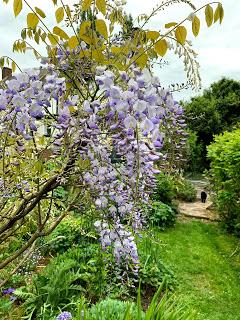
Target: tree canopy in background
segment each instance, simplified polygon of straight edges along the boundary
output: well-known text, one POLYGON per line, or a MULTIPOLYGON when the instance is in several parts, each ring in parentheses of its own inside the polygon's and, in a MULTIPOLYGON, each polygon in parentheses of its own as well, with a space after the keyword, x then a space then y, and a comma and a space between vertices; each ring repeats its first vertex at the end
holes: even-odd
POLYGON ((213 140, 213 136, 227 130, 231 130, 240 120, 240 82, 232 79, 223 78, 219 81, 212 84, 209 89, 205 90, 202 95, 192 98, 190 102, 185 103, 185 109, 186 121, 191 132, 190 136, 189 145, 191 146, 189 166, 189 171, 201 171, 209 167, 209 161, 206 157, 207 152, 206 148, 213 140), (194 148, 193 141, 198 145, 199 146, 194 148), (194 140, 193 135, 197 138, 194 140), (196 158, 196 152, 198 153, 196 158))

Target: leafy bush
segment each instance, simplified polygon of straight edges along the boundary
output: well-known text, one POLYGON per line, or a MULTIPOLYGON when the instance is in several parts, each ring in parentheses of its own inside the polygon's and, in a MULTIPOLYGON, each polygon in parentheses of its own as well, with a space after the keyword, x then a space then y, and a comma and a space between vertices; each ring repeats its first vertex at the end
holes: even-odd
POLYGON ((49 254, 53 254, 62 253, 66 251, 70 248, 75 245, 80 245, 87 242, 96 242, 95 232, 86 232, 86 226, 85 222, 82 218, 78 218, 70 216, 62 221, 58 226, 51 234, 51 235, 45 238, 44 241, 47 245, 46 248, 49 254))
POLYGON ((141 302, 140 289, 138 295, 137 304, 129 303, 116 300, 105 300, 99 303, 87 310, 84 310, 84 313, 80 313, 81 315, 73 319, 78 320, 114 320, 112 319, 121 320, 155 320, 159 319, 164 320, 193 320, 195 317, 193 311, 188 309, 180 300, 175 299, 170 295, 166 293, 163 294, 163 284, 158 290, 154 296, 150 304, 145 312, 142 309, 141 302))
MULTIPOLYGON (((134 303, 121 301, 119 300, 106 299, 92 306, 87 312, 85 318, 89 320, 98 320, 102 319, 113 320, 121 320, 125 318, 127 313, 131 319, 137 319, 137 307, 134 303)), ((139 319, 143 319, 142 317, 139 319)))
POLYGON ((164 229, 168 227, 172 227, 175 223, 176 219, 176 215, 173 210, 170 206, 164 203, 160 202, 154 202, 152 206, 152 210, 150 212, 149 219, 152 225, 160 227, 162 229, 164 229))
POLYGON ((153 199, 156 201, 160 201, 171 206, 173 200, 176 194, 175 193, 174 182, 170 176, 166 174, 162 173, 159 173, 157 177, 157 185, 155 191, 154 189, 153 199))
POLYGON ((228 231, 240 235, 240 192, 239 194, 240 187, 240 129, 237 129, 231 132, 226 132, 223 134, 215 137, 215 142, 208 147, 208 156, 211 160, 210 175, 210 180, 216 195, 216 204, 220 215, 228 231))
POLYGON ((176 180, 175 185, 177 198, 181 200, 189 202, 193 202, 196 200, 197 192, 193 184, 189 181, 185 179, 180 178, 176 180))
POLYGON ((41 273, 37 274, 33 278, 33 284, 16 290, 15 293, 23 302, 24 308, 29 319, 33 319, 37 315, 41 320, 44 315, 47 319, 58 313, 59 308, 63 308, 70 303, 70 304, 77 300, 81 294, 86 295, 89 299, 93 298, 98 299, 104 290, 104 285, 106 282, 106 278, 103 260, 101 258, 101 254, 102 254, 98 245, 90 245, 86 247, 73 248, 51 260, 49 264, 41 273))

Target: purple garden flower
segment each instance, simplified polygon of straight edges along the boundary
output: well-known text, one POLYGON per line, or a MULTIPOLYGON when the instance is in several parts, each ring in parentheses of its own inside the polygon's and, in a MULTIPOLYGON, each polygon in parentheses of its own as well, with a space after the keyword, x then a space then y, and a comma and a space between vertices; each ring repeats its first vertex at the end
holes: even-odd
POLYGON ((73 318, 71 313, 69 312, 63 311, 65 312, 60 313, 56 318, 56 320, 65 320, 72 319, 73 318))
POLYGON ((10 295, 14 293, 16 289, 14 288, 7 288, 9 289, 4 289, 2 292, 3 295, 10 295))

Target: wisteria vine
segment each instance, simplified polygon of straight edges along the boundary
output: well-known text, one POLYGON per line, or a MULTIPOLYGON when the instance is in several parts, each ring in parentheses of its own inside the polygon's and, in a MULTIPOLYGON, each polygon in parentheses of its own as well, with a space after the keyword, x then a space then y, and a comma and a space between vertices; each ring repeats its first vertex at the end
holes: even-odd
POLYGON ((99 234, 103 250, 111 248, 118 264, 128 266, 137 274, 139 261, 134 235, 142 226, 144 222, 143 205, 150 205, 150 195, 155 185, 155 177, 161 165, 169 157, 163 145, 171 132, 180 137, 176 142, 179 149, 185 138, 183 109, 173 98, 171 93, 161 87, 159 80, 146 69, 142 70, 134 66, 128 73, 123 71, 117 72, 104 66, 90 66, 88 75, 84 71, 78 54, 83 48, 72 50, 57 49, 57 62, 54 66, 47 58, 39 69, 32 69, 16 75, 5 83, 5 88, 0 89, 0 151, 1 170, 0 187, 1 205, 18 197, 37 192, 41 181, 41 175, 37 184, 30 174, 20 169, 19 155, 23 160, 29 148, 36 153, 38 162, 43 148, 51 151, 51 162, 58 165, 54 173, 65 165, 66 170, 62 171, 58 181, 64 184, 74 176, 74 183, 81 187, 81 196, 90 195, 99 218, 94 224, 99 234), (46 127, 52 132, 44 141, 44 147, 40 142, 46 127), (70 91, 67 84, 78 81, 79 85, 70 91), (80 160, 85 163, 84 168, 79 165, 80 160))

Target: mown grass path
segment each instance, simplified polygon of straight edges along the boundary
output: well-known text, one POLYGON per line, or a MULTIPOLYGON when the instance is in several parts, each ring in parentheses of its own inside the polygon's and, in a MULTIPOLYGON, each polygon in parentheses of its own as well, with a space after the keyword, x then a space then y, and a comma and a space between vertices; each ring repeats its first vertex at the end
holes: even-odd
POLYGON ((232 255, 239 243, 239 240, 222 232, 220 228, 217 224, 208 224, 197 221, 187 221, 185 222, 178 222, 175 228, 162 232, 157 232, 157 238, 162 244, 162 251, 159 257, 174 271, 178 281, 178 286, 176 290, 176 295, 182 297, 191 306, 197 311, 197 319, 202 320, 240 320, 240 248, 232 255))

